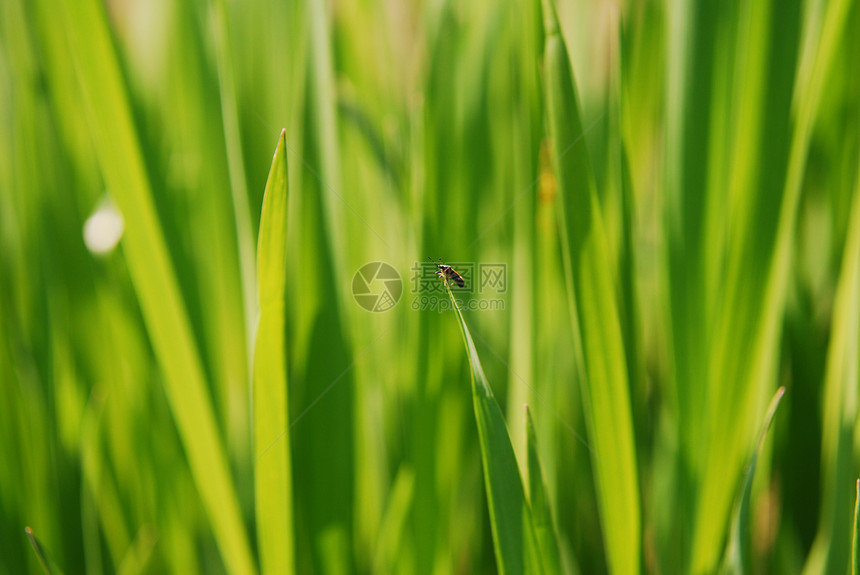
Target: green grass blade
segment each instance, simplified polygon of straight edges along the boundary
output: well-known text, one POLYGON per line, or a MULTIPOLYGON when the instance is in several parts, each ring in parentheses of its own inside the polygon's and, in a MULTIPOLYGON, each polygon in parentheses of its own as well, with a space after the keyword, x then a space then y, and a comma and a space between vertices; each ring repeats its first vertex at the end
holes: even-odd
POLYGON ((544 573, 548 574, 561 574, 561 565, 557 537, 550 509, 550 503, 545 487, 542 468, 537 447, 537 436, 529 408, 526 405, 526 445, 528 454, 527 461, 529 498, 538 546, 541 554, 544 573))
POLYGON ((546 48, 544 68, 549 127, 553 145, 561 206, 560 228, 565 261, 571 315, 574 331, 579 330, 586 375, 583 390, 590 439, 595 449, 593 464, 603 533, 611 572, 630 574, 639 573, 641 538, 639 490, 625 354, 612 276, 592 165, 583 136, 584 128, 579 111, 578 98, 565 45, 559 31, 555 12, 549 1, 545 2, 546 48))
POLYGON ((219 436, 200 358, 156 211, 118 61, 111 41, 103 6, 98 1, 86 0, 82 2, 63 2, 57 11, 62 28, 68 36, 70 52, 82 91, 84 112, 89 122, 94 145, 107 186, 125 219, 124 253, 154 349, 164 375, 164 388, 198 489, 220 550, 230 572, 248 574, 256 571, 223 445, 219 436))
POLYGON ((257 257, 260 315, 255 346, 253 399, 254 403, 255 493, 257 527, 262 571, 266 573, 292 573, 294 569, 292 490, 285 337, 285 302, 288 180, 288 169, 284 129, 280 136, 265 189, 259 235, 257 257))
POLYGON ((449 297, 455 309, 469 360, 472 378, 472 392, 476 424, 478 429, 491 526, 498 569, 501 574, 542 573, 532 515, 528 503, 510 437, 500 408, 486 378, 471 335, 452 292, 448 286, 449 297))
POLYGON ((750 458, 740 492, 732 523, 731 534, 724 564, 723 572, 740 574, 748 572, 751 565, 749 543, 751 539, 750 530, 750 504, 753 482, 758 458, 762 450, 766 436, 785 391, 785 387, 780 387, 772 399, 761 428, 757 444, 750 458))
POLYGON ((860 549, 857 548, 860 547, 860 479, 858 479, 856 484, 855 495, 854 527, 853 531, 852 552, 852 575, 860 575, 860 549))
POLYGON ((30 527, 26 527, 25 532, 36 555, 45 573, 49 575, 61 575, 62 571, 57 566, 44 549, 36 536, 30 527))

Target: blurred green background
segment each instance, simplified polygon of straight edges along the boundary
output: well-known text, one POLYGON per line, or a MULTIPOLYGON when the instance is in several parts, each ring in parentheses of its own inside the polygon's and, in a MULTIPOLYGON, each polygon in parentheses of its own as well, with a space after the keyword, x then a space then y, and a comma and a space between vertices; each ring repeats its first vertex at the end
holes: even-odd
POLYGON ((860 3, 849 0, 583 1, 340 1, 2 0, 0 21, 0 573, 41 572, 24 529, 29 526, 51 559, 66 573, 246 573, 261 568, 260 507, 255 512, 255 475, 272 445, 292 463, 287 539, 296 573, 494 573, 497 568, 465 352, 453 312, 417 309, 412 277, 416 261, 505 263, 507 289, 501 294, 465 293, 464 300, 496 298, 495 308, 464 312, 487 378, 503 409, 520 466, 525 466, 525 402, 530 406, 564 573, 709 573, 718 569, 730 544, 731 519, 770 399, 780 384, 788 389, 759 456, 743 540, 746 569, 756 573, 846 573, 850 562, 855 480, 860 470, 860 427, 857 423, 860 338, 860 3), (251 378, 258 320, 256 246, 267 176, 282 127, 289 167, 284 314, 290 426, 274 439, 255 436, 251 378), (374 260, 390 263, 403 277, 404 296, 390 312, 370 313, 355 303, 351 291, 356 270, 374 260), (551 5, 556 11, 570 64, 551 65, 551 5), (554 101, 549 85, 569 73, 577 89, 554 101), (631 453, 611 454, 604 439, 615 434, 632 440, 631 453), (578 118, 578 127, 549 112, 552 101, 578 118), (617 454, 635 473, 606 473, 617 454), (606 394, 587 385, 601 376, 614 384, 606 394), (578 210, 592 197, 590 216, 578 210))

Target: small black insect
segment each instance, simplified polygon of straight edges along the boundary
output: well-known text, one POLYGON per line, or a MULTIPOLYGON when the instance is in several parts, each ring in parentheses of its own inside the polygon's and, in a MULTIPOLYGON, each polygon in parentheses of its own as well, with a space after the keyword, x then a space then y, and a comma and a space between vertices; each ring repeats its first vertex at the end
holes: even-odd
POLYGON ((438 262, 437 267, 436 275, 443 279, 443 281, 451 280, 460 287, 465 287, 465 281, 461 275, 453 269, 450 265, 439 263, 438 262))

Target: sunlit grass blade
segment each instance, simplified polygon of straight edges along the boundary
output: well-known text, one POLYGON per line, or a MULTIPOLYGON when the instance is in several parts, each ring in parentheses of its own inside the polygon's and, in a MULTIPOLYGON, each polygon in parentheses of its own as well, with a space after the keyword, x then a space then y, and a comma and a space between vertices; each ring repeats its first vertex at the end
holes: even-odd
POLYGON ((113 198, 125 218, 124 251, 133 283, 157 358, 164 373, 164 387, 195 481, 221 553, 230 572, 248 574, 256 571, 224 449, 217 427, 199 355, 156 211, 117 57, 112 45, 103 4, 92 0, 80 2, 63 2, 57 11, 58 24, 69 38, 69 50, 82 90, 84 113, 87 117, 100 166, 113 198))
POLYGON ((26 527, 25 532, 36 555, 45 573, 49 575, 61 575, 62 571, 57 566, 43 547, 30 527, 26 527))
POLYGON ((519 572, 583 574, 765 572, 843 575, 854 561, 851 487, 859 476, 860 289, 855 198, 860 142, 860 75, 855 74, 860 0, 767 0, 603 2, 556 0, 393 2, 128 2, 112 0, 0 0, 0 443, 0 573, 45 573, 24 527, 34 528, 42 552, 68 573, 396 573, 400 575, 519 572), (469 333, 457 340, 448 298, 428 259, 455 265, 467 286, 451 286, 469 333), (758 447, 768 403, 780 384, 788 389, 758 447))
POLYGON ((561 573, 561 564, 556 533, 552 517, 549 499, 545 487, 543 473, 537 446, 537 437, 529 408, 526 405, 526 437, 529 503, 531 507, 535 531, 544 571, 547 575, 561 573))
POLYGON ((288 169, 284 129, 280 136, 273 160, 264 195, 257 252, 260 314, 255 346, 253 399, 254 415, 255 492, 257 529, 262 569, 264 573, 291 573, 294 569, 292 489, 285 336, 285 303, 288 180, 288 169))
POLYGON ((753 482, 758 458, 762 450, 766 436, 785 391, 785 387, 780 387, 772 399, 761 427, 758 440, 749 461, 739 495, 733 519, 730 537, 727 548, 723 569, 724 573, 741 574, 750 572, 751 566, 751 559, 749 545, 751 540, 750 529, 750 505, 753 482))
POLYGON ((594 447, 593 465, 602 527, 610 570, 614 573, 634 574, 639 572, 641 541, 639 489, 625 354, 608 253, 592 165, 584 137, 584 127, 579 110, 578 98, 565 45, 560 33, 554 9, 549 1, 544 1, 546 37, 544 74, 549 127, 552 140, 561 209, 560 224, 570 311, 574 331, 579 330, 586 379, 582 387, 590 439, 594 447))
POLYGON ((461 329, 470 365, 472 378, 472 393, 476 424, 478 429, 491 526, 498 569, 501 574, 542 573, 532 514, 528 503, 510 437, 500 408, 485 376, 474 342, 450 287, 446 285, 447 289, 461 329))

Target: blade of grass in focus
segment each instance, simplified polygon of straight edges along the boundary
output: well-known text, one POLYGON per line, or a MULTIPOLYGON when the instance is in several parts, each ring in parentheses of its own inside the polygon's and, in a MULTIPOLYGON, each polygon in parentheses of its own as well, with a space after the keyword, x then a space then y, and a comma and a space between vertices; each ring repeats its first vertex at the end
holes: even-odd
POLYGON ((68 33, 70 53, 76 69, 94 144, 105 180, 121 212, 125 215, 126 233, 123 245, 129 269, 154 349, 164 374, 165 391, 189 460, 191 471, 209 517, 219 547, 230 572, 248 574, 256 571, 224 450, 218 431, 200 360, 154 206, 150 187, 116 55, 112 46, 103 6, 97 2, 86 0, 82 2, 63 2, 58 12, 60 24, 68 33))
POLYGON ((446 282, 446 287, 457 316, 470 364, 472 379, 472 393, 476 423, 478 431, 491 526, 498 570, 501 574, 539 573, 543 572, 531 509, 526 498, 519 469, 503 415, 486 378, 471 335, 451 289, 446 282))
POLYGON ((548 574, 561 574, 561 565, 557 537, 550 509, 550 503, 545 486, 543 472, 537 445, 537 436, 529 408, 526 405, 526 435, 528 486, 529 498, 538 546, 543 561, 544 573, 548 574))
POLYGON ((780 387, 772 399, 762 425, 757 444, 750 458, 741 488, 734 515, 723 568, 723 572, 739 574, 750 572, 752 565, 750 551, 751 536, 750 525, 750 507, 753 483, 757 462, 762 450, 766 436, 785 391, 785 387, 780 387))
POLYGON ((582 388, 590 440, 594 447, 593 466, 606 551, 611 573, 639 573, 641 537, 639 491, 625 353, 602 219, 596 195, 594 174, 584 136, 577 95, 565 44, 560 34, 554 8, 547 0, 543 2, 546 37, 544 74, 546 103, 558 185, 558 200, 561 206, 560 228, 570 311, 574 331, 580 331, 586 381, 582 388))
POLYGON ((287 274, 286 254, 287 236, 288 170, 284 129, 279 138, 264 195, 257 251, 257 265, 260 313, 255 345, 253 398, 254 416, 255 498, 257 527, 262 572, 276 574, 294 572, 292 489, 285 335, 285 285, 287 274))

